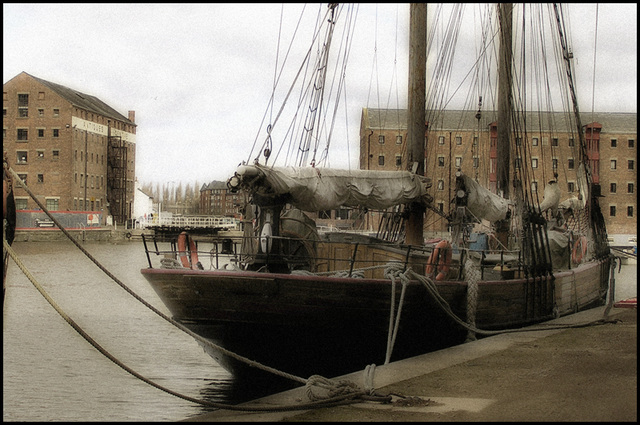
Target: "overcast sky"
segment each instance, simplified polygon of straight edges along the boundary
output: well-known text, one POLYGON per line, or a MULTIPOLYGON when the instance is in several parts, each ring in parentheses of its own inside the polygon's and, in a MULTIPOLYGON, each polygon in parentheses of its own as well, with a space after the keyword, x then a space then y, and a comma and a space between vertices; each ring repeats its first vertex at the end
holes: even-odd
MULTIPOLYGON (((273 84, 281 10, 284 21, 281 36, 290 40, 301 8, 298 4, 204 4, 9 4, 3 3, 3 84, 22 72, 96 96, 126 116, 129 110, 136 111, 137 135, 136 177, 142 182, 208 183, 212 180, 226 181, 241 161, 246 160, 255 139, 264 139, 264 133, 257 136, 273 84)), ((347 79, 348 121, 339 119, 335 133, 341 140, 332 142, 340 154, 329 158, 331 167, 357 168, 359 119, 362 107, 406 107, 406 89, 401 87, 400 104, 387 100, 392 81, 406 86, 408 4, 360 4, 347 79), (370 89, 374 51, 372 40, 376 41, 378 78, 384 91, 380 103, 370 89)), ((637 4, 570 4, 572 39, 582 112, 591 111, 595 36, 596 6, 598 10, 595 110, 599 112, 637 112, 637 4)), ((306 7, 316 12, 321 5, 311 4, 306 7)))

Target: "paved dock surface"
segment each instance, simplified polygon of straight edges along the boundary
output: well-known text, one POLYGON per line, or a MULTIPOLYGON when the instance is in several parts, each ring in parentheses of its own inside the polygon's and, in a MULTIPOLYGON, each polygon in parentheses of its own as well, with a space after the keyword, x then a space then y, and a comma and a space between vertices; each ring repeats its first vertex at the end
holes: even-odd
MULTIPOLYGON (((367 402, 302 411, 252 413, 221 410, 190 418, 185 421, 218 422, 306 421, 323 422, 371 421, 399 422, 412 421, 637 421, 637 310, 632 308, 613 308, 607 318, 617 321, 596 326, 502 334, 412 358, 376 367, 373 385, 379 395, 398 394, 409 398, 392 395, 392 403, 367 402)), ((298 405, 308 401, 303 387, 246 403, 242 406, 267 406, 298 405)), ((603 318, 604 306, 545 323, 545 325, 585 323, 603 318)), ((364 388, 364 373, 360 371, 335 379, 348 379, 364 388)))

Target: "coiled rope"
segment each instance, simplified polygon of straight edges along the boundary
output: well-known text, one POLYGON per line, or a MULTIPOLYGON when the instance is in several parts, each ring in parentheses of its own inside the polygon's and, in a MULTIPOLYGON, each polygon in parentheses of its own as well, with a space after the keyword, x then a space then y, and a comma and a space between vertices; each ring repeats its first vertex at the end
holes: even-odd
MULTIPOLYGON (((267 407, 253 406, 236 406, 196 399, 176 392, 156 383, 136 372, 121 362, 102 347, 92 338, 55 303, 24 265, 3 237, 3 245, 6 251, 36 288, 63 319, 86 340, 102 354, 124 370, 146 383, 167 393, 191 402, 221 409, 243 411, 279 411, 304 410, 316 407, 326 407, 339 404, 352 403, 362 399, 369 392, 359 389, 354 383, 354 391, 349 394, 343 394, 333 397, 333 393, 323 400, 292 406, 271 406, 267 407)), ((41 209, 68 238, 100 269, 123 289, 146 307, 173 325, 197 340, 237 360, 270 373, 310 386, 321 381, 317 379, 309 380, 269 367, 232 352, 198 335, 166 315, 147 302, 128 287, 109 271, 75 240, 72 236, 37 198, 15 172, 5 161, 3 166, 16 180, 21 182, 22 187, 31 197, 41 209)), ((367 400, 388 402, 389 398, 385 396, 367 396, 367 400)), ((334 382, 335 387, 345 387, 340 382, 334 382)), ((323 386, 327 387, 332 380, 323 381, 323 386)))

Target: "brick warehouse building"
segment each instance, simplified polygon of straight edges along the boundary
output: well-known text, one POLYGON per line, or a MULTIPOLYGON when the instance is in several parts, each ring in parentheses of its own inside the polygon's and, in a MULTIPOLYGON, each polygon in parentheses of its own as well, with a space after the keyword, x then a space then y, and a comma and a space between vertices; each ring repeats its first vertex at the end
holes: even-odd
MULTIPOLYGON (((588 148, 594 182, 600 184, 602 196, 600 203, 606 221, 608 234, 637 234, 637 148, 635 143, 637 132, 637 113, 586 113, 581 116, 588 148)), ((495 112, 483 112, 478 120, 475 111, 446 111, 435 117, 428 119, 425 141, 426 175, 431 178, 435 205, 445 214, 449 213, 449 200, 453 198, 455 183, 455 171, 459 166, 468 174, 473 172, 483 184, 495 187, 495 149, 491 149, 491 139, 495 137, 495 112)), ((359 165, 361 169, 382 170, 406 169, 407 109, 364 109, 361 116, 359 165)), ((532 147, 531 166, 535 173, 533 188, 540 187, 540 198, 545 183, 552 179, 554 169, 563 177, 562 171, 578 166, 577 144, 569 133, 552 133, 543 127, 529 132, 532 147), (546 153, 540 148, 549 146, 553 147, 552 154, 546 153)), ((434 233, 447 231, 446 220, 428 210, 425 222, 425 231, 434 233)), ((558 177, 563 199, 577 190, 576 182, 558 177)), ((564 114, 548 113, 545 122, 564 123, 564 114)), ((533 117, 527 122, 536 122, 533 117)), ((371 221, 375 223, 377 218, 372 217, 371 221)))
MULTIPOLYGON (((115 223, 124 223, 131 218, 135 178, 136 128, 134 111, 129 111, 127 118, 96 97, 22 72, 3 85, 3 151, 7 154, 9 164, 48 210, 63 212, 90 212, 102 217, 102 223, 106 222, 106 216, 112 216, 115 223)), ((38 206, 18 184, 13 184, 17 210, 36 210, 38 206)))
MULTIPOLYGON (((609 235, 637 235, 637 192, 636 136, 637 132, 636 113, 597 113, 584 115, 586 138, 589 145, 594 181, 599 183, 603 197, 600 202, 609 235)), ((455 169, 459 166, 468 173, 472 170, 479 180, 495 188, 495 152, 491 150, 490 138, 495 137, 495 116, 488 112, 483 113, 478 121, 475 111, 444 111, 430 126, 425 138, 426 173, 432 180, 431 194, 438 209, 444 214, 449 213, 449 200, 453 198, 455 179, 455 169)), ((401 109, 363 109, 361 117, 359 169, 396 170, 406 169, 407 110, 401 109)), ((530 133, 532 148, 531 165, 536 174, 533 185, 536 190, 540 185, 540 196, 546 182, 552 179, 553 171, 577 167, 578 153, 570 134, 553 133, 540 129, 530 133), (540 148, 550 146, 554 148, 550 155, 540 148)), ((227 189, 223 182, 213 182, 201 188, 201 213, 238 216, 238 199, 231 201, 226 197, 227 189), (218 200, 213 200, 214 193, 218 200)), ((342 228, 356 227, 373 232, 377 231, 380 215, 372 210, 366 215, 364 224, 352 211, 344 210, 318 212, 317 221, 318 225, 342 228)), ((424 228, 428 235, 447 232, 447 221, 428 210, 424 228)), ((577 191, 577 181, 559 179, 560 186, 564 193, 562 199, 577 191)), ((545 121, 564 122, 563 114, 550 114, 545 121)))

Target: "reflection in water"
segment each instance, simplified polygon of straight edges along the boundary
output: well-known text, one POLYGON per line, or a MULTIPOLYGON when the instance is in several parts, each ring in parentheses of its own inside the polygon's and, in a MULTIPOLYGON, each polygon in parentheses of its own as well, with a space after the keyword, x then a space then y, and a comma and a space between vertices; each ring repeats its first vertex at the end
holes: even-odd
MULTIPOLYGON (((200 390, 200 399, 204 401, 230 404, 234 405, 264 397, 294 388, 302 384, 286 380, 276 377, 272 380, 268 379, 245 381, 238 381, 232 378, 226 379, 211 379, 205 380, 205 384, 200 390)), ((200 411, 196 414, 204 414, 218 409, 211 406, 200 405, 200 411)))

